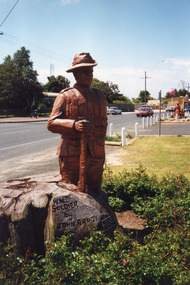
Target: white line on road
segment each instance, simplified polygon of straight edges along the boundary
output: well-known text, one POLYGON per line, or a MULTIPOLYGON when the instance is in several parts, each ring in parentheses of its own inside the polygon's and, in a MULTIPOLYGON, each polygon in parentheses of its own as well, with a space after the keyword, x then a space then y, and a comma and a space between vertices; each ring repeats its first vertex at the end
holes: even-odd
POLYGON ((23 130, 19 131, 11 132, 4 133, 4 135, 11 134, 13 134, 25 132, 30 132, 30 130, 26 129, 28 130, 23 130))
POLYGON ((0 151, 5 150, 6 150, 18 147, 27 145, 36 143, 45 141, 55 139, 59 138, 58 137, 57 135, 56 137, 45 139, 32 142, 30 142, 18 145, 8 147, 2 148, 0 148, 0 151))

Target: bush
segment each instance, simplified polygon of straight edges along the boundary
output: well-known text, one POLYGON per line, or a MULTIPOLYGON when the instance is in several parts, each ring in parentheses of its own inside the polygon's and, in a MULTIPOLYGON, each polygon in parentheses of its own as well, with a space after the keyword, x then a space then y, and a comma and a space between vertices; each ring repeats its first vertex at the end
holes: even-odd
POLYGON ((149 177, 143 168, 139 167, 137 171, 129 172, 125 171, 114 176, 110 169, 105 170, 103 185, 109 196, 110 205, 118 211, 122 209, 130 208, 147 220, 147 224, 152 227, 152 232, 145 237, 143 245, 139 243, 128 234, 124 234, 120 229, 116 229, 113 237, 107 237, 102 232, 95 230, 90 233, 90 236, 81 241, 78 246, 74 246, 72 235, 63 236, 55 242, 47 244, 47 253, 45 258, 34 255, 31 255, 29 251, 24 258, 15 258, 13 250, 9 242, 6 248, 0 247, 0 284, 79 284, 97 285, 95 284, 142 285, 186 285, 190 284, 190 251, 189 253, 190 239, 189 223, 190 219, 189 209, 190 203, 190 183, 184 176, 165 175, 162 179, 158 180, 155 176, 149 177))
POLYGON ((117 136, 106 136, 105 140, 108 141, 121 142, 121 136, 117 134, 115 135, 117 136))
POLYGON ((110 206, 116 211, 120 211, 128 209, 132 209, 142 217, 147 219, 149 225, 153 226, 157 224, 168 227, 168 225, 174 226, 174 225, 183 223, 185 226, 189 226, 190 216, 189 210, 190 206, 190 185, 188 179, 183 176, 176 176, 172 174, 167 174, 159 181, 156 176, 148 176, 145 170, 140 166, 137 170, 132 172, 124 171, 116 175, 113 175, 109 168, 105 171, 103 179, 103 190, 106 191, 109 197, 110 206))
POLYGON ((41 112, 39 111, 44 111, 46 108, 47 110, 47 108, 46 104, 42 103, 40 103, 37 108, 38 111, 41 112))
MULTIPOLYGON (((121 210, 127 209, 131 209, 131 205, 134 201, 134 199, 143 198, 143 200, 150 196, 150 197, 154 197, 159 190, 159 184, 155 176, 150 177, 147 175, 145 170, 140 166, 138 170, 130 172, 124 171, 114 176, 112 172, 108 167, 104 173, 102 189, 107 193, 109 197, 117 198, 123 201, 121 210)), ((109 199, 112 200, 112 207, 116 210, 114 206, 113 199, 109 199)))

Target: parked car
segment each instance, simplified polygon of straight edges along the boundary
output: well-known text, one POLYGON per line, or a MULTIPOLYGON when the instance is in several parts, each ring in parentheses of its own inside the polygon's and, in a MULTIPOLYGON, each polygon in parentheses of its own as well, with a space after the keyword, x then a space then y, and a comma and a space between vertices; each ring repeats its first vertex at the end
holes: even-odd
POLYGON ((185 106, 184 111, 183 109, 184 113, 184 117, 190 117, 190 106, 185 106))
POLYGON ((120 114, 121 115, 122 114, 122 110, 121 110, 117 107, 107 107, 107 114, 110 114, 115 115, 120 114))
POLYGON ((118 114, 122 115, 120 114, 122 114, 122 110, 121 110, 117 107, 109 107, 115 111, 115 115, 118 114))
POLYGON ((109 107, 107 107, 107 115, 111 115, 109 114, 114 115, 115 114, 115 110, 109 107))
POLYGON ((154 114, 153 110, 149 107, 143 107, 139 108, 138 112, 136 114, 137 117, 142 116, 140 117, 145 117, 152 116, 154 114))
POLYGON ((166 108, 166 112, 174 112, 174 110, 175 106, 170 106, 166 108))
POLYGON ((142 107, 149 108, 151 107, 148 105, 142 105, 139 107, 144 108, 142 107))

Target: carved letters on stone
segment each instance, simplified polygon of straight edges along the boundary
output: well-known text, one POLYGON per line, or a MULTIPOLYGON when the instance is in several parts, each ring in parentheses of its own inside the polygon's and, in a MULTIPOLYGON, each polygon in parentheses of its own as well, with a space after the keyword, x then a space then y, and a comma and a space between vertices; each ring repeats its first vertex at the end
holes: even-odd
POLYGON ((88 204, 88 206, 84 201, 76 200, 73 196, 68 195, 64 196, 54 197, 52 200, 50 208, 51 208, 51 213, 55 235, 56 236, 61 236, 64 232, 68 232, 79 233, 79 235, 83 235, 83 231, 88 228, 90 229, 94 226, 98 225, 100 221, 100 215, 99 210, 95 208, 88 204))

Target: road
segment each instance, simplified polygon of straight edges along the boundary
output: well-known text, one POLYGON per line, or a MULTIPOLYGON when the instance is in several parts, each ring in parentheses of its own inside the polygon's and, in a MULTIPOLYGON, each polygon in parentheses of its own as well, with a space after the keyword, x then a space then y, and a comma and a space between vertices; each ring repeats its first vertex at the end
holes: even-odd
POLYGON ((59 134, 53 134, 47 130, 46 126, 47 122, 30 122, 28 123, 6 123, 0 124, 0 155, 1 159, 0 170, 0 182, 7 180, 5 179, 10 179, 38 173, 43 173, 49 171, 58 171, 59 168, 57 160, 56 151, 59 141, 59 134))
MULTIPOLYGON (((142 124, 142 118, 137 118, 134 112, 130 112, 128 113, 124 113, 121 115, 108 115, 108 125, 111 123, 113 123, 113 128, 114 134, 121 134, 121 131, 122 127, 125 127, 127 132, 134 135, 135 131, 135 123, 138 122, 139 122, 139 126, 143 125, 142 124)), ((108 127, 108 131, 109 133, 109 129, 108 127)))
MULTIPOLYGON (((60 136, 57 134, 53 134, 47 130, 46 126, 47 122, 12 123, 4 123, 0 124, 0 156, 1 160, 0 169, 0 183, 8 179, 9 179, 53 171, 59 172, 58 160, 56 152, 60 136)), ((120 134, 123 126, 130 134, 134 134, 135 123, 139 121, 140 135, 158 135, 158 126, 153 126, 148 129, 142 130, 142 118, 137 118, 135 113, 125 113, 117 116, 108 115, 108 124, 113 123, 114 125, 114 132, 120 134)), ((171 130, 174 132, 174 127, 171 128, 170 124, 161 131, 168 135, 172 134, 181 135, 190 135, 190 124, 186 125, 182 124, 180 126, 176 126, 176 132, 171 134, 171 130)))

